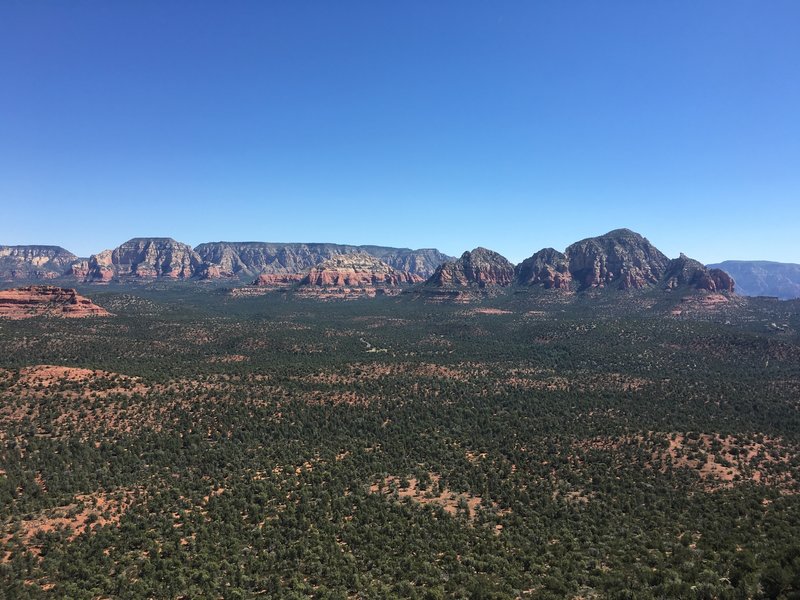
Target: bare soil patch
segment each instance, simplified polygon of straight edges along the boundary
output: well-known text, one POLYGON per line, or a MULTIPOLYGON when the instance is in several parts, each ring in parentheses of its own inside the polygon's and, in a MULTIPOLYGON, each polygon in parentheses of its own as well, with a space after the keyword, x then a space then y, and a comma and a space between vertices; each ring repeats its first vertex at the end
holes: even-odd
MULTIPOLYGON (((399 499, 407 498, 416 503, 424 505, 430 504, 439 506, 449 514, 455 516, 460 513, 474 521, 477 516, 477 510, 479 506, 490 507, 494 509, 499 509, 495 502, 491 502, 487 504, 481 497, 465 493, 454 492, 441 485, 441 475, 429 472, 427 485, 422 486, 416 478, 405 479, 397 476, 390 476, 370 486, 370 492, 388 497, 395 497, 399 499)), ((499 511, 500 514, 507 514, 507 511, 499 511)))
MULTIPOLYGON (((55 533, 63 533, 68 541, 72 541, 82 534, 107 525, 117 525, 122 517, 132 504, 136 496, 134 490, 121 489, 111 492, 100 492, 76 495, 72 503, 36 513, 29 518, 3 523, 1 538, 4 547, 15 538, 19 540, 24 548, 38 556, 43 546, 43 542, 37 538, 42 534, 55 533)), ((10 558, 6 554, 5 559, 10 558)))

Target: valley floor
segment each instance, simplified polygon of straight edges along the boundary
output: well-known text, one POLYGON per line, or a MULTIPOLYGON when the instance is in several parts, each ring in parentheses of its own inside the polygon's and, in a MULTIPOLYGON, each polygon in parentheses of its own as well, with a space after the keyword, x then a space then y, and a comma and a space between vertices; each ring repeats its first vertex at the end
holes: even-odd
POLYGON ((266 296, 247 298, 143 288, 89 293, 113 317, 0 321, 0 597, 11 598, 793 598, 800 592, 800 313, 795 304, 748 300, 723 308, 663 306, 658 298, 632 305, 513 297, 467 306, 433 305, 405 297, 329 303, 266 296))

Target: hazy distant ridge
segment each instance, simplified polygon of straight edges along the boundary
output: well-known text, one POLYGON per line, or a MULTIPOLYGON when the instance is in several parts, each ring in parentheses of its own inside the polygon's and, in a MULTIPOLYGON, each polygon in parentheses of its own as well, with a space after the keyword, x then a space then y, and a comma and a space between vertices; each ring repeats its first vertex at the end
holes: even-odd
POLYGON ((749 296, 770 296, 785 299, 800 298, 800 264, 763 261, 730 260, 715 264, 707 265, 711 268, 718 268, 727 272, 735 279, 738 293, 749 296))

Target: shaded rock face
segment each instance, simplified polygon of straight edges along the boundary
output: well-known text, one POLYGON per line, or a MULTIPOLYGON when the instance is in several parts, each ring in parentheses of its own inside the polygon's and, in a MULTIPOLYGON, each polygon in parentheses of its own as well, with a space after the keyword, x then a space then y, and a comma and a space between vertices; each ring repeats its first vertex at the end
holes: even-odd
POLYGON ((513 265, 504 257, 493 251, 479 247, 472 251, 467 251, 456 261, 446 263, 437 268, 433 275, 426 282, 426 286, 443 287, 455 287, 476 286, 480 288, 500 286, 507 286, 513 282, 515 274, 513 265))
POLYGON ((312 244, 290 243, 285 244, 256 242, 218 242, 198 245, 195 250, 202 261, 210 265, 217 265, 221 276, 240 276, 255 277, 261 274, 295 273, 305 273, 320 263, 336 256, 350 254, 367 254, 381 260, 396 270, 426 277, 433 273, 436 267, 451 258, 434 249, 411 250, 376 246, 354 246, 334 244, 312 244))
POLYGON ((48 316, 72 318, 95 316, 107 316, 111 315, 106 310, 80 295, 73 289, 63 288, 52 286, 31 286, 5 290, 0 290, 0 317, 12 319, 22 319, 40 316, 48 316))
POLYGON ((681 253, 680 257, 670 261, 664 279, 666 288, 672 289, 682 286, 690 286, 694 288, 711 292, 734 292, 735 282, 728 274, 719 269, 708 269, 700 262, 692 259, 681 253))
POLYGON ((105 250, 95 255, 92 255, 87 262, 85 279, 103 282, 107 282, 114 278, 116 271, 115 267, 112 262, 112 250, 105 250))
POLYGON ((397 270, 380 260, 366 253, 338 255, 324 261, 310 270, 300 283, 302 285, 328 287, 394 287, 413 284, 423 281, 420 276, 410 273, 397 270))
POLYGON ((581 289, 615 286, 621 289, 639 289, 658 283, 664 275, 670 260, 642 236, 627 229, 618 229, 601 236, 586 239, 575 243, 567 248, 565 254, 569 262, 569 268, 573 278, 581 289))
POLYGON ((134 238, 111 251, 107 250, 91 257, 88 262, 88 272, 87 279, 94 281, 108 281, 115 278, 149 278, 164 277, 178 279, 187 279, 193 276, 203 262, 190 246, 176 241, 170 238, 134 238))
POLYGON ((89 274, 89 259, 78 259, 70 265, 66 274, 71 277, 82 281, 87 279, 89 274))
POLYGON ((722 291, 731 293, 735 293, 735 281, 728 273, 721 269, 717 269, 711 268, 709 271, 710 276, 715 285, 716 291, 722 291))
POLYGON ((569 262, 566 255, 551 248, 546 248, 536 253, 516 267, 516 282, 520 285, 541 285, 547 289, 568 289, 572 282, 572 275, 569 269, 569 262))
POLYGON ((618 229, 601 236, 586 239, 569 246, 563 254, 551 248, 541 250, 516 267, 516 284, 524 286, 540 285, 545 288, 564 289, 575 288, 582 290, 597 288, 638 289, 660 285, 667 289, 674 289, 684 286, 711 292, 734 292, 734 280, 726 273, 718 269, 709 269, 682 254, 678 259, 670 260, 641 235, 626 229, 618 229))
POLYGON ((24 245, 20 246, 0 246, 0 279, 7 281, 22 280, 51 279, 68 273, 71 264, 80 259, 72 253, 58 246, 32 245, 24 245))

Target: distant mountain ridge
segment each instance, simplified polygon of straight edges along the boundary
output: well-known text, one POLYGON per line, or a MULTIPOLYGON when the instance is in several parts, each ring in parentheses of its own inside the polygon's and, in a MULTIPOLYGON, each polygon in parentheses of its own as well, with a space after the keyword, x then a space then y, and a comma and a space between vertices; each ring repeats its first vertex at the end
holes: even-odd
MULTIPOLYGON (((800 265, 762 261, 733 261, 707 266, 685 256, 670 259, 639 234, 628 229, 617 229, 599 236, 583 239, 568 246, 563 252, 550 248, 541 249, 516 266, 496 252, 481 247, 466 253, 457 259, 432 248, 415 250, 380 246, 321 243, 210 242, 194 247, 166 237, 140 237, 82 259, 62 247, 44 245, 0 246, 0 282, 58 280, 66 282, 118 282, 159 279, 194 280, 228 278, 248 283, 258 279, 263 286, 284 286, 299 283, 311 270, 336 257, 348 255, 368 255, 380 261, 397 273, 391 277, 408 284, 422 279, 426 288, 474 288, 488 290, 496 288, 538 286, 549 289, 581 291, 603 288, 622 289, 642 289, 652 287, 675 289, 683 286, 714 292, 733 292, 736 278, 740 280, 738 290, 747 295, 768 295, 783 298, 800 297, 800 265)), ((370 266, 363 273, 377 272, 370 266)))
POLYGON ((777 297, 784 300, 789 299, 800 298, 800 264, 775 262, 771 261, 754 261, 732 260, 706 266, 723 270, 735 278, 738 292, 748 296, 766 296, 777 297))
POLYGON ((0 245, 0 280, 29 280, 52 279, 62 276, 72 263, 79 260, 77 256, 60 246, 40 245, 28 245, 10 246, 0 245))
POLYGON ((210 268, 211 276, 240 276, 255 277, 262 274, 285 274, 302 273, 329 259, 339 255, 361 253, 370 255, 384 262, 396 270, 411 273, 424 278, 429 277, 440 264, 453 259, 435 249, 419 249, 397 248, 367 245, 360 246, 325 243, 278 243, 256 242, 212 242, 198 245, 195 250, 202 262, 206 264, 206 277, 210 268))
POLYGON ((672 261, 641 235, 628 229, 617 229, 600 236, 585 239, 571 245, 562 253, 552 248, 544 248, 515 267, 498 253, 480 247, 471 252, 465 252, 459 260, 443 264, 424 284, 429 288, 486 288, 511 286, 539 286, 549 289, 581 291, 600 288, 641 289, 660 286, 665 289, 674 289, 684 286, 711 292, 734 292, 734 280, 719 269, 708 269, 699 262, 682 255, 672 261))

